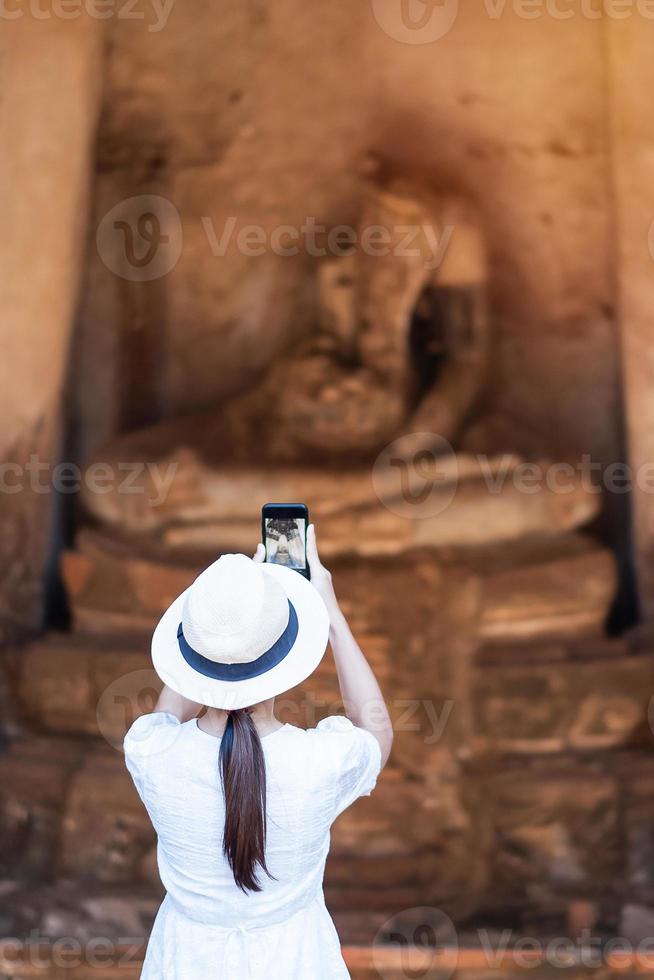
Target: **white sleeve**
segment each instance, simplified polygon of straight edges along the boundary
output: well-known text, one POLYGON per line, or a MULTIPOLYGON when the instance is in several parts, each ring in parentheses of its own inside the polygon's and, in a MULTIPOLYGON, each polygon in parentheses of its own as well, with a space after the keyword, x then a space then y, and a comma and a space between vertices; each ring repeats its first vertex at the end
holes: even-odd
POLYGON ((375 787, 381 768, 381 750, 378 742, 369 732, 356 726, 344 716, 331 716, 321 721, 310 733, 319 740, 325 753, 328 768, 333 780, 334 819, 360 797, 369 795, 375 787))
POLYGON ((139 717, 133 723, 125 736, 123 744, 126 766, 132 777, 140 796, 143 797, 145 775, 153 762, 165 756, 166 751, 177 737, 181 729, 181 722, 170 712, 154 712, 139 717))

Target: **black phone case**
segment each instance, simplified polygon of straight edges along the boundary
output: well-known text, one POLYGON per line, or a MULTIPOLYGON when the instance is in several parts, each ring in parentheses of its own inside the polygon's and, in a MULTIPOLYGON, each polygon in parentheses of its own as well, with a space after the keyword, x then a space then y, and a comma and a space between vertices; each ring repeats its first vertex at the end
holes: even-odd
POLYGON ((309 513, 306 505, 298 503, 276 503, 272 504, 267 504, 262 507, 261 526, 262 524, 262 540, 266 553, 266 528, 265 523, 266 517, 276 517, 275 511, 279 511, 279 517, 283 519, 283 517, 302 519, 305 521, 305 568, 301 569, 293 568, 292 570, 298 572, 310 581, 310 572, 306 555, 306 533, 309 522, 309 513), (271 508, 268 512, 266 508, 271 508), (282 513, 285 511, 289 513, 282 513))

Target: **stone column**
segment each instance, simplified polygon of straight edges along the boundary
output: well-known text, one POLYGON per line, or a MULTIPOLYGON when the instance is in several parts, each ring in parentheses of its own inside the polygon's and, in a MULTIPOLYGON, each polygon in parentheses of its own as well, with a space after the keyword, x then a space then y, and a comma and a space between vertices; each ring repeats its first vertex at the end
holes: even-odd
POLYGON ((39 8, 40 19, 33 19, 28 5, 15 4, 4 12, 0 37, 0 64, 2 68, 2 153, 0 157, 0 188, 3 225, 0 241, 0 420, 0 639, 38 623, 41 609, 41 586, 54 494, 46 489, 50 478, 43 465, 39 474, 26 468, 33 456, 50 471, 57 458, 63 384, 80 280, 85 244, 93 148, 100 96, 102 21, 88 18, 80 4, 76 19, 63 19, 56 5, 39 8))
POLYGON ((632 497, 634 549, 640 600, 644 616, 654 616, 654 116, 651 110, 651 94, 654 89, 654 20, 652 7, 641 3, 629 6, 627 16, 605 18, 608 56, 608 88, 615 202, 615 255, 619 304, 626 431, 629 461, 637 478, 632 497))

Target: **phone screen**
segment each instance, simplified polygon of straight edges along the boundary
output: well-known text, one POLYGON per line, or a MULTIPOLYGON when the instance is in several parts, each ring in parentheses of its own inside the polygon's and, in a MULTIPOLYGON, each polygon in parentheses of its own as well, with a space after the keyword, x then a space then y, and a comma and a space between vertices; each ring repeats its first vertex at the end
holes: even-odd
POLYGON ((262 527, 266 557, 265 561, 284 565, 305 575, 307 571, 306 548, 306 534, 308 523, 308 512, 305 505, 267 504, 262 511, 262 527))

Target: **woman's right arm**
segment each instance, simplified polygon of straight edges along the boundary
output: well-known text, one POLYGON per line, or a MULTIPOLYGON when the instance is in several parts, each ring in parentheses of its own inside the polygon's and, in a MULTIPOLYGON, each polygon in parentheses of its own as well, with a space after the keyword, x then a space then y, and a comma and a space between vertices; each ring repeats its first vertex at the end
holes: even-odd
POLYGON ((390 754, 393 738, 392 723, 382 694, 372 670, 351 631, 338 603, 333 587, 331 574, 321 563, 318 552, 314 525, 310 525, 307 534, 307 554, 311 575, 311 581, 324 600, 330 616, 330 642, 335 660, 340 688, 346 713, 353 724, 369 732, 378 742, 381 750, 382 766, 384 766, 390 754))

